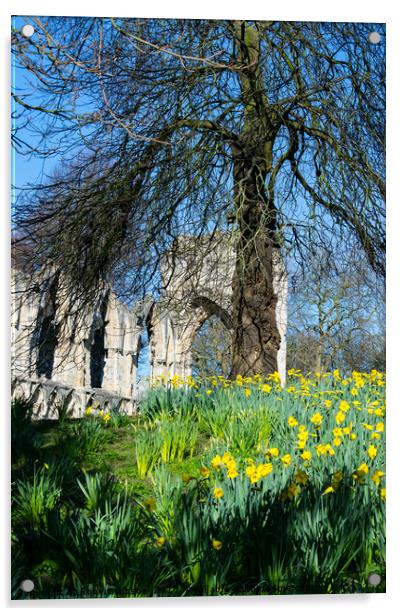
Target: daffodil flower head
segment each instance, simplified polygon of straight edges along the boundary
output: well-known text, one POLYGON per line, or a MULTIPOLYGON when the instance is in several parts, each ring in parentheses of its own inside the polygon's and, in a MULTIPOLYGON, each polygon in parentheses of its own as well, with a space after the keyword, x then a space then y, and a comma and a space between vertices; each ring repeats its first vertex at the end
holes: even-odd
POLYGON ((295 483, 299 484, 304 485, 306 484, 308 480, 308 476, 306 472, 304 470, 300 469, 299 468, 295 475, 295 483))
POLYGON ((323 416, 318 412, 317 411, 310 419, 310 420, 316 427, 320 426, 323 420, 323 416))
POLYGON ((212 459, 211 463, 213 467, 213 468, 217 469, 218 468, 223 464, 221 456, 217 455, 212 459))
POLYGON ((220 541, 216 539, 213 539, 212 542, 212 546, 214 550, 218 551, 222 549, 223 545, 224 544, 220 541))
POLYGON ((208 478, 210 474, 210 472, 208 468, 204 466, 201 466, 200 469, 200 473, 204 478, 208 478))
POLYGON ((263 464, 259 464, 257 468, 257 472, 261 477, 265 477, 272 473, 273 469, 273 465, 270 463, 267 463, 263 464))
POLYGON ((216 499, 220 499, 223 497, 224 493, 223 489, 219 487, 215 487, 213 490, 213 497, 216 499))

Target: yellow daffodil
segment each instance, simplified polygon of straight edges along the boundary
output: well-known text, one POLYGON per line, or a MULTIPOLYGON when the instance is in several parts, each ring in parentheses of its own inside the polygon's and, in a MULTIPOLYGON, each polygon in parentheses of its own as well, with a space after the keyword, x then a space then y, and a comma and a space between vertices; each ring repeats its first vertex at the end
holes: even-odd
POLYGON ((214 539, 212 541, 212 546, 214 550, 219 551, 223 547, 223 543, 221 541, 214 539))
POLYGON ((223 489, 219 487, 215 487, 213 490, 213 496, 215 499, 219 499, 223 497, 224 493, 223 489))
POLYGON ((233 457, 229 452, 225 452, 222 457, 221 459, 222 463, 226 465, 231 463, 234 461, 233 457))
POLYGON ((200 475, 201 473, 202 477, 207 478, 210 476, 210 472, 208 468, 204 466, 201 466, 200 469, 200 475))
POLYGON ((341 482, 343 478, 343 474, 342 471, 339 470, 334 473, 332 482, 331 486, 332 485, 336 488, 338 487, 341 482))
POLYGON ((298 425, 298 421, 292 416, 290 416, 287 421, 288 425, 291 427, 296 427, 298 425))
POLYGON ((385 474, 385 473, 379 470, 378 470, 376 471, 375 471, 371 478, 373 481, 377 486, 380 485, 381 478, 386 475, 385 474))
POLYGON ((251 481, 252 476, 256 482, 258 479, 259 478, 256 465, 252 462, 246 467, 245 472, 246 476, 248 476, 251 481), (255 480, 256 475, 258 478, 255 480))
POLYGON ((262 477, 268 476, 273 470, 273 465, 270 463, 266 463, 264 464, 259 464, 257 468, 257 473, 262 477))
POLYGON ((369 471, 368 467, 366 463, 362 463, 356 471, 352 474, 352 478, 356 480, 361 484, 364 484, 365 480, 365 476, 367 475, 369 471))
POLYGON ((316 451, 317 455, 335 455, 335 452, 331 445, 327 444, 320 444, 316 446, 316 451))
POLYGON ((286 454, 280 458, 284 466, 286 467, 290 465, 291 463, 291 456, 290 454, 286 454))
POLYGON ((221 464, 223 464, 221 456, 217 455, 212 459, 211 463, 213 467, 214 468, 216 469, 220 467, 221 464))
POLYGON ((293 483, 288 487, 287 492, 287 497, 291 500, 299 493, 300 489, 300 488, 297 484, 293 483))
POLYGON ((149 498, 144 501, 144 506, 150 511, 154 511, 156 507, 156 499, 154 498, 149 498))
POLYGON ((295 475, 295 479, 294 477, 296 483, 299 484, 305 485, 306 484, 308 480, 308 476, 306 472, 304 470, 300 469, 299 468, 295 475))
POLYGON ((346 418, 346 416, 344 412, 340 411, 336 414, 335 419, 335 420, 338 425, 344 422, 346 418))

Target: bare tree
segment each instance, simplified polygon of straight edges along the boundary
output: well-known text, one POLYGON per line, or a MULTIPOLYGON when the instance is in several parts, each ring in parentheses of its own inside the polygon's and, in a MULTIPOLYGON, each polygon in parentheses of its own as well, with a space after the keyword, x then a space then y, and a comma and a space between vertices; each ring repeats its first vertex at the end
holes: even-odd
POLYGON ((277 299, 273 284, 274 255, 291 250, 301 262, 311 247, 321 243, 330 246, 333 227, 348 230, 358 239, 373 270, 384 274, 384 182, 385 28, 380 24, 319 23, 101 18, 51 18, 32 18, 36 33, 29 40, 15 30, 12 47, 20 80, 13 95, 16 104, 14 143, 19 151, 47 157, 56 151, 67 171, 31 189, 17 202, 15 224, 21 238, 34 244, 35 266, 43 271, 49 264, 62 271, 76 310, 98 295, 106 281, 122 295, 133 297, 159 287, 158 261, 180 235, 231 237, 237 257, 233 285, 233 340, 232 375, 274 372, 280 340, 275 313, 277 299), (378 46, 368 43, 368 35, 374 28, 383 37, 378 46))
POLYGON ((305 271, 297 270, 291 278, 289 307, 288 354, 288 364, 305 371, 324 372, 329 369, 339 368, 348 369, 359 369, 384 368, 383 352, 385 327, 385 297, 383 285, 372 273, 359 249, 351 248, 349 243, 349 250, 337 254, 336 258, 325 250, 320 250, 304 264, 305 271))

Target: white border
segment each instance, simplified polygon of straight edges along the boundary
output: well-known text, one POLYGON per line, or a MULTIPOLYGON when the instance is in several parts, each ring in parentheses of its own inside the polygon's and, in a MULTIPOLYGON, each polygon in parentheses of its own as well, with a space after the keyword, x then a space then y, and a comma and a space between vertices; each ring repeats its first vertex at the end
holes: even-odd
POLYGON ((290 0, 280 3, 271 3, 253 0, 246 3, 235 0, 205 0, 201 2, 149 0, 144 3, 122 0, 87 2, 70 0, 64 4, 48 0, 3 0, 0 8, 2 80, 1 86, 2 106, 0 133, 3 142, 0 150, 6 172, 1 175, 2 191, 1 259, 2 303, 2 363, 0 391, 2 396, 0 431, 4 440, 1 452, 3 490, 0 511, 3 545, 0 572, 1 606, 22 613, 28 608, 35 611, 49 608, 74 609, 86 614, 102 609, 128 608, 146 614, 153 610, 169 614, 184 610, 199 613, 203 610, 236 613, 248 608, 261 615, 270 609, 280 611, 281 616, 297 612, 298 616, 326 613, 330 614, 349 609, 358 614, 378 616, 379 610, 390 610, 400 604, 399 590, 402 580, 401 553, 401 462, 400 458, 402 429, 399 399, 401 392, 399 370, 400 359, 399 342, 401 338, 402 290, 401 278, 402 208, 400 201, 402 100, 400 83, 402 50, 402 29, 401 10, 394 0, 367 1, 335 0, 333 4, 317 0, 290 0), (387 471, 387 595, 366 595, 255 597, 59 601, 9 602, 9 414, 8 410, 9 390, 9 308, 6 300, 9 296, 9 231, 10 157, 9 150, 10 112, 9 93, 10 79, 9 58, 10 18, 11 14, 24 15, 106 15, 142 17, 223 18, 236 18, 317 21, 359 21, 387 23, 387 135, 388 139, 387 172, 388 201, 387 206, 388 263, 387 306, 388 385, 387 471))

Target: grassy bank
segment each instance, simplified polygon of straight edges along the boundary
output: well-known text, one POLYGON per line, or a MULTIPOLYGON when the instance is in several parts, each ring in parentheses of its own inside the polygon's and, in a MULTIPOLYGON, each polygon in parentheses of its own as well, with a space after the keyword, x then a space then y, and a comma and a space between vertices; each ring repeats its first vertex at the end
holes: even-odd
POLYGON ((18 583, 27 577, 36 583, 31 598, 65 597, 164 596, 232 594, 370 592, 375 589, 367 585, 368 573, 378 572, 383 580, 375 591, 385 591, 385 424, 384 375, 379 373, 342 375, 337 372, 305 377, 291 370, 285 389, 281 387, 278 374, 230 382, 217 376, 205 382, 175 378, 150 389, 142 402, 138 416, 133 419, 97 408, 87 408, 82 420, 72 420, 62 414, 58 422, 31 422, 29 405, 22 400, 13 402, 12 518, 13 598, 24 598, 18 583))

